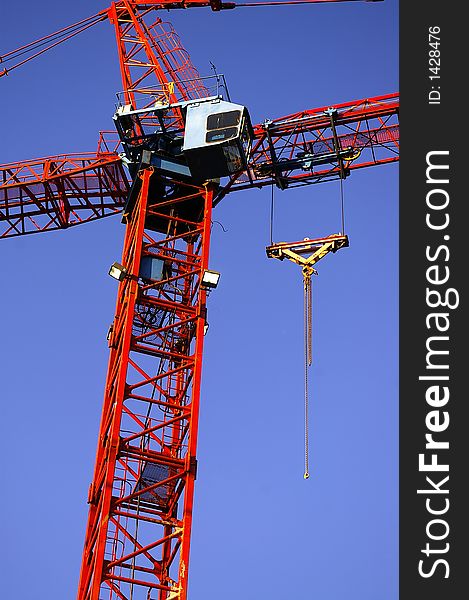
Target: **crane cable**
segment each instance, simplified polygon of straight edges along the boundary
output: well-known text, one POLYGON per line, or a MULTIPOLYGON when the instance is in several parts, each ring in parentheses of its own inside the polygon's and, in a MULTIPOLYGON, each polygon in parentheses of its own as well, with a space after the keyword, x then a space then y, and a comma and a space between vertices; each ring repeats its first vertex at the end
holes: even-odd
POLYGON ((274 190, 274 183, 272 180, 271 192, 270 213, 270 243, 272 246, 273 242, 274 218, 275 201, 274 190))
POLYGON ((11 66, 0 71, 0 77, 7 75, 12 71, 60 44, 70 39, 86 30, 99 22, 108 19, 107 10, 103 10, 98 13, 38 39, 0 56, 0 63, 6 63, 10 61, 19 61, 11 66), (21 60, 19 60, 21 56, 26 56, 21 60))
POLYGON ((345 211, 344 194, 343 179, 341 176, 339 180, 340 182, 340 193, 341 215, 341 232, 344 236, 345 234, 345 211))
MULTIPOLYGON (((309 479, 309 396, 308 370, 312 363, 312 294, 311 275, 315 272, 313 268, 308 265, 303 268, 304 306, 304 338, 305 350, 304 373, 304 431, 305 445, 304 450, 305 462, 304 479, 309 479)), ((274 213, 275 203, 274 188, 273 184, 271 190, 270 213, 270 244, 273 245, 274 213)))

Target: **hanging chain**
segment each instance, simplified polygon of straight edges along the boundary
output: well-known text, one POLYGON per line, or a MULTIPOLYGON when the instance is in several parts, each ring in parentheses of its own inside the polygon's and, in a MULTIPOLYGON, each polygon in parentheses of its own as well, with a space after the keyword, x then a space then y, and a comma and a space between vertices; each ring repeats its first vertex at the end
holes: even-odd
POLYGON ((304 479, 309 479, 309 393, 308 370, 312 363, 312 297, 311 272, 306 267, 303 271, 304 289, 304 332, 305 350, 304 373, 304 417, 305 427, 304 431, 305 435, 305 464, 304 479))
POLYGON ((308 274, 305 278, 305 304, 306 320, 305 318, 306 326, 306 353, 307 365, 311 367, 312 361, 312 293, 311 274, 308 274))

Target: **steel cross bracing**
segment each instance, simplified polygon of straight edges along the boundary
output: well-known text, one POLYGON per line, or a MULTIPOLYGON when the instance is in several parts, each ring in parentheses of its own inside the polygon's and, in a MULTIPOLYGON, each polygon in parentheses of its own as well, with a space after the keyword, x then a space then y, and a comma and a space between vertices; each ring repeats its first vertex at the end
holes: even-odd
POLYGON ((282 189, 327 181, 348 176, 352 170, 395 162, 399 157, 399 94, 382 96, 304 111, 260 124, 254 127, 255 139, 247 171, 235 174, 218 190, 217 201, 231 191, 276 184, 282 189))
MULTIPOLYGON (((206 292, 201 285, 201 276, 208 265, 212 206, 229 192, 274 184, 283 189, 346 177, 352 170, 389 163, 399 159, 398 95, 390 95, 301 112, 257 125, 247 168, 216 184, 197 184, 193 180, 168 176, 143 165, 130 178, 119 155, 120 147, 101 135, 97 153, 66 155, 0 166, 0 237, 7 237, 64 228, 125 211, 126 231, 122 261, 127 274, 119 286, 115 317, 109 333, 110 355, 94 475, 89 492, 89 512, 77 600, 186 600, 200 394, 203 340, 206 323, 206 292), (148 259, 162 266, 160 275, 154 279, 140 269, 148 259)), ((207 2, 132 2, 122 0, 74 29, 65 28, 64 39, 108 17, 115 29, 122 83, 121 102, 142 109, 156 102, 171 103, 205 97, 209 92, 171 26, 158 19, 148 25, 148 17, 155 8, 179 8, 209 6, 214 10, 236 7, 235 3, 207 2)), ((164 127, 177 132, 184 128, 183 115, 177 105, 166 113, 164 127)), ((156 115, 146 114, 140 121, 143 130, 156 124, 156 115)), ((43 52, 32 43, 30 52, 43 52)))
POLYGON ((120 158, 115 152, 62 155, 0 166, 0 237, 9 237, 52 230, 61 229, 95 220, 121 212, 129 189, 129 183, 120 158))
MULTIPOLYGON (((154 104, 157 100, 167 103, 174 104, 180 100, 202 98, 208 96, 208 91, 201 81, 200 75, 192 63, 189 55, 182 45, 172 25, 158 18, 150 25, 146 24, 144 17, 153 7, 140 14, 132 8, 133 3, 124 0, 121 2, 112 4, 108 14, 110 22, 114 25, 116 37, 123 88, 120 99, 123 103, 141 109, 154 104)), ((175 109, 166 115, 167 127, 183 128, 184 124, 179 110, 175 109)), ((142 126, 158 125, 158 120, 153 115, 141 118, 142 126)))

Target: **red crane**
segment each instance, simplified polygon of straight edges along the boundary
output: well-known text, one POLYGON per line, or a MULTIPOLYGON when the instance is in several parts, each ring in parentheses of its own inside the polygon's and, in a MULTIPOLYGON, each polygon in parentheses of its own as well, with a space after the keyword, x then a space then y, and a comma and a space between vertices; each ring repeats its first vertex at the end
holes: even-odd
POLYGON ((162 600, 186 600, 194 485, 197 471, 196 454, 204 331, 207 324, 206 298, 217 274, 208 271, 212 209, 229 192, 275 185, 281 189, 345 178, 354 170, 399 160, 398 95, 394 94, 307 110, 252 126, 246 108, 231 102, 222 75, 201 79, 173 29, 153 14, 155 9, 210 6, 214 10, 231 9, 240 4, 215 2, 121 1, 99 14, 3 56, 14 64, 2 74, 106 18, 115 29, 123 87, 115 117, 118 135, 101 134, 96 152, 80 155, 64 155, 0 166, 0 237, 8 237, 65 228, 122 212, 126 230, 122 260, 114 265, 113 275, 120 280, 115 315, 108 337, 110 354, 94 475, 88 494, 89 510, 78 595, 79 600, 155 598, 162 600), (206 123, 205 140, 191 141, 202 122, 206 123))

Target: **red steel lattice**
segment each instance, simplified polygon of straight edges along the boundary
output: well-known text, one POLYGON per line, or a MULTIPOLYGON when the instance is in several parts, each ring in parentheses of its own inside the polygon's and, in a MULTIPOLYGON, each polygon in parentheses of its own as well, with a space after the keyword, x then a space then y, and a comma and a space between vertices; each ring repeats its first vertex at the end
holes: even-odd
MULTIPOLYGON (((120 212, 130 187, 119 156, 102 141, 101 146, 105 151, 93 155, 65 156, 0 166, 0 237, 4 237, 67 227, 120 212)), ((256 125, 252 156, 249 162, 249 171, 235 174, 215 191, 215 204, 229 192, 281 183, 284 187, 325 182, 341 176, 341 164, 337 158, 330 118, 325 112, 331 107, 321 107, 277 119, 267 126, 263 124, 256 125), (329 156, 325 161, 308 170, 299 167, 285 168, 286 161, 297 159, 298 155, 306 152, 329 156)), ((393 163, 399 160, 399 95, 394 94, 332 106, 336 110, 335 127, 340 150, 349 150, 348 157, 341 162, 346 175, 357 169, 393 163)))
POLYGON ((65 228, 88 222, 121 212, 129 186, 120 158, 114 153, 95 154, 89 153, 79 155, 63 155, 4 165, 0 165, 0 237, 8 237, 65 228))
POLYGON ((399 94, 392 94, 307 110, 254 126, 255 139, 247 172, 235 173, 218 194, 217 201, 230 191, 276 184, 283 188, 327 181, 348 175, 352 170, 396 162, 399 158, 399 94), (316 157, 317 163, 298 165, 299 158, 306 155, 316 157), (339 159, 339 152, 344 158, 339 159))
POLYGON ((109 340, 111 350, 94 477, 89 496, 90 508, 78 596, 79 600, 105 598, 154 598, 165 600, 186 598, 194 481, 196 474, 196 452, 206 294, 201 284, 201 277, 208 264, 211 217, 212 189, 190 185, 180 186, 177 198, 156 199, 152 193, 151 168, 140 173, 142 181, 138 199, 127 225, 122 262, 128 274, 119 287, 116 312, 109 340), (141 262, 150 258, 160 261, 162 279, 148 280, 139 275, 141 262))

